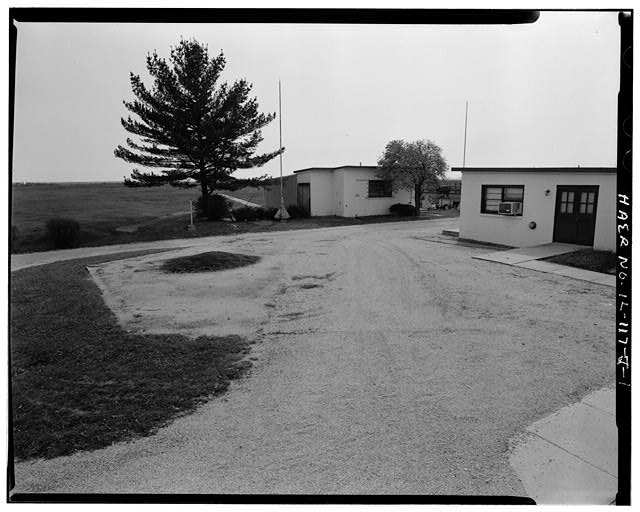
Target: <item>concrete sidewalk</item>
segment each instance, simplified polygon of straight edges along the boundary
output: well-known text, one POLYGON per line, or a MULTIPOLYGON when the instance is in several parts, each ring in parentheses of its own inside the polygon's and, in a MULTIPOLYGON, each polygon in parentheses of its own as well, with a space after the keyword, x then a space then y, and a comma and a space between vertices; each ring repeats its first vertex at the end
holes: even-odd
POLYGON ((510 461, 527 492, 538 504, 613 504, 617 490, 617 442, 618 436, 615 418, 615 388, 605 388, 589 395, 580 402, 567 407, 529 426, 525 435, 514 441, 510 461))
POLYGON ((548 273, 585 281, 606 286, 615 287, 616 283, 615 276, 554 263, 538 260, 583 249, 584 246, 569 244, 551 243, 537 246, 498 251, 482 255, 473 256, 474 259, 486 260, 548 273))
POLYGON ((108 255, 113 254, 142 251, 145 250, 170 250, 193 246, 202 241, 209 238, 178 239, 111 245, 70 249, 65 249, 49 251, 14 254, 10 254, 10 264, 11 272, 35 266, 43 265, 61 261, 66 261, 74 259, 108 255))

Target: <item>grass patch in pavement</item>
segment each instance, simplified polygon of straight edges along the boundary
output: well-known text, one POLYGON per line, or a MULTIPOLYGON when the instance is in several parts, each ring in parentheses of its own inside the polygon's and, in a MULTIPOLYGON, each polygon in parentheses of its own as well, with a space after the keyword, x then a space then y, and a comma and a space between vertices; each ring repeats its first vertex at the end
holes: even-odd
POLYGON ((181 257, 168 260, 162 265, 162 269, 166 272, 175 273, 188 273, 216 271, 236 268, 253 264, 261 259, 257 256, 231 253, 219 251, 212 251, 188 256, 181 257))
POLYGON ((549 262, 583 269, 608 274, 615 275, 616 271, 616 256, 615 252, 605 251, 598 251, 591 249, 586 249, 563 254, 544 259, 549 262))
POLYGON ((11 273, 10 342, 14 456, 18 459, 49 458, 104 447, 116 442, 150 434, 176 416, 192 410, 212 395, 224 391, 232 378, 238 377, 249 364, 241 360, 248 349, 248 342, 237 336, 188 338, 180 335, 136 335, 123 331, 110 309, 104 304, 101 294, 85 270, 85 266, 119 258, 111 255, 58 263, 21 270, 11 273))

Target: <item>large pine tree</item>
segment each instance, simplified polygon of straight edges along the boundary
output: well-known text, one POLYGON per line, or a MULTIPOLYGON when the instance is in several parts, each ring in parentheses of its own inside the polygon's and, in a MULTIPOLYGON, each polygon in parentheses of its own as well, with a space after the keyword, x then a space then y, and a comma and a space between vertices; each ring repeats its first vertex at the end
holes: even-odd
POLYGON ((123 102, 127 109, 136 116, 121 120, 123 127, 138 139, 127 138, 126 147, 121 145, 116 148, 115 156, 131 163, 158 170, 144 173, 134 169, 130 178, 125 178, 125 186, 153 186, 168 183, 174 186, 201 186, 202 205, 206 212, 207 199, 214 190, 232 190, 261 180, 243 180, 231 176, 236 170, 259 167, 280 154, 283 148, 270 153, 253 155, 262 139, 261 129, 275 118, 275 114, 259 114, 257 100, 249 97, 252 86, 242 78, 231 85, 218 82, 226 60, 221 52, 216 58, 210 58, 207 47, 194 40, 183 40, 171 50, 170 65, 155 53, 147 56, 147 69, 154 81, 152 88, 148 89, 139 76, 132 73, 130 78, 135 100, 123 102))

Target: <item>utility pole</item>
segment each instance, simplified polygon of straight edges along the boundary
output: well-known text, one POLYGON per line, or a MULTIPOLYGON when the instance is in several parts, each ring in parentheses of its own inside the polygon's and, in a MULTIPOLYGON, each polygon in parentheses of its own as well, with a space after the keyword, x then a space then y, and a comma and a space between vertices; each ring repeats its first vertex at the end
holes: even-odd
MULTIPOLYGON (((282 151, 281 151, 279 156, 280 164, 280 208, 276 214, 275 218, 279 220, 285 220, 290 217, 285 207, 284 202, 283 180, 282 171, 282 151)), ((280 150, 282 150, 282 123, 281 104, 281 82, 279 79, 279 128, 280 150)))

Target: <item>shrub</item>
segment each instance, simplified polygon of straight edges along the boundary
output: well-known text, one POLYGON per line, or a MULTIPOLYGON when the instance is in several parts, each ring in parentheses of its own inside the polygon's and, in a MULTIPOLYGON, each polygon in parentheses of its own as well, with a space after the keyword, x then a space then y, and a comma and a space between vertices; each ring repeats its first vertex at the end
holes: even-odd
POLYGON ((279 208, 277 208, 267 207, 260 210, 263 212, 264 216, 264 220, 272 220, 274 219, 277 212, 278 212, 279 208))
POLYGON ((291 205, 286 207, 287 211, 289 214, 291 218, 301 218, 310 217, 309 212, 305 209, 297 205, 293 204, 291 205))
POLYGON ((248 221, 256 219, 257 213, 255 208, 247 207, 241 207, 236 209, 232 212, 234 217, 236 221, 248 221))
POLYGON ((415 208, 413 205, 400 203, 396 203, 391 206, 390 209, 391 212, 399 216, 415 216, 415 208))
POLYGON ((17 239, 18 235, 18 230, 16 226, 12 224, 11 229, 11 237, 10 242, 12 246, 14 245, 17 239))
POLYGON ((79 239, 80 226, 78 222, 72 219, 64 218, 53 218, 48 221, 46 225, 47 234, 49 238, 53 243, 56 248, 60 249, 78 247, 79 239))
POLYGON ((207 211, 204 210, 201 196, 196 202, 196 209, 199 215, 208 219, 209 220, 219 220, 229 216, 229 209, 227 200, 222 196, 218 194, 215 194, 208 197, 207 204, 207 211))
POLYGON ((233 210, 233 214, 236 221, 272 220, 279 209, 276 208, 262 208, 248 207, 244 206, 233 210))

